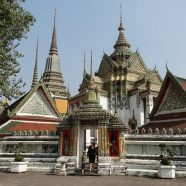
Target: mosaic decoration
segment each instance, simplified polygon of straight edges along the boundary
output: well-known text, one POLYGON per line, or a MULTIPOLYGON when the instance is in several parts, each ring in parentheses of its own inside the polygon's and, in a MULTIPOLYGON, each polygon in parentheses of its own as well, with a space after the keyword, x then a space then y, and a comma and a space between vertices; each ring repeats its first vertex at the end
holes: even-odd
POLYGON ((23 106, 20 110, 19 109, 18 115, 40 115, 57 117, 54 111, 53 112, 53 108, 50 106, 49 102, 41 91, 36 91, 38 92, 35 92, 32 96, 23 106))
POLYGON ((167 90, 168 92, 166 96, 166 98, 161 107, 160 110, 161 111, 174 110, 184 108, 186 107, 186 97, 184 92, 178 90, 178 89, 175 84, 171 83, 169 89, 167 90))
POLYGON ((110 72, 110 67, 108 63, 108 61, 107 63, 104 59, 101 64, 99 69, 99 73, 103 75, 107 73, 108 73, 109 70, 110 72))

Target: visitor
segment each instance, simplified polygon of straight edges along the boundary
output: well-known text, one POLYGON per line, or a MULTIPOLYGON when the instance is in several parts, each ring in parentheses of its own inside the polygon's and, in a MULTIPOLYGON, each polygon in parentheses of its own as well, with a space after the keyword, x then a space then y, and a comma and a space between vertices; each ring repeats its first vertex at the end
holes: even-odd
POLYGON ((98 164, 98 145, 95 149, 96 156, 97 162, 98 164))
POLYGON ((83 151, 83 155, 81 157, 81 175, 84 176, 85 163, 86 159, 86 151, 83 151))
POLYGON ((92 171, 95 161, 96 152, 94 143, 93 143, 89 146, 88 150, 88 154, 87 154, 89 157, 90 171, 92 171))

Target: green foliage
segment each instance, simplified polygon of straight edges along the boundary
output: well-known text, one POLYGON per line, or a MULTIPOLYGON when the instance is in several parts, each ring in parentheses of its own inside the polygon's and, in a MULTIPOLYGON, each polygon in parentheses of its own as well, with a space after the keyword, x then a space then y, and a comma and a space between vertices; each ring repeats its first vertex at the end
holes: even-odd
POLYGON ((15 49, 19 46, 19 45, 22 38, 26 38, 26 35, 29 30, 31 25, 33 25, 35 19, 30 12, 27 11, 22 8, 20 4, 25 1, 23 0, 0 0, 0 97, 4 96, 10 100, 13 98, 17 98, 25 92, 20 91, 24 84, 21 79, 17 79, 17 76, 20 70, 19 63, 17 59, 23 56, 20 52, 15 49))
POLYGON ((168 165, 167 166, 171 165, 171 161, 167 159, 163 159, 160 161, 161 165, 166 165, 164 166, 168 165))
POLYGON ((161 165, 165 165, 166 166, 171 165, 171 160, 170 159, 176 154, 170 149, 168 149, 166 144, 162 143, 163 144, 159 144, 159 146, 161 150, 161 155, 159 156, 160 162, 161 165))
POLYGON ((24 159, 24 158, 21 154, 21 153, 25 153, 26 152, 25 147, 26 146, 22 143, 18 143, 20 144, 16 145, 15 155, 15 159, 14 160, 18 162, 19 161, 23 161, 24 159))
POLYGON ((22 155, 18 154, 19 155, 16 155, 14 160, 17 162, 20 162, 24 160, 24 157, 22 155))

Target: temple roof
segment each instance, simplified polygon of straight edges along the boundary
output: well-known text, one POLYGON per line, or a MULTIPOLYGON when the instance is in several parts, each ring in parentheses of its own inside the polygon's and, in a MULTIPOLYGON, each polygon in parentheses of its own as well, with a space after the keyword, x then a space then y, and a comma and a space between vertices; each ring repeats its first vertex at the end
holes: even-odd
POLYGON ((92 75, 90 78, 89 86, 86 88, 88 88, 84 102, 85 103, 80 106, 79 110, 75 111, 74 113, 70 114, 68 118, 65 119, 61 126, 62 127, 70 126, 69 123, 70 120, 74 118, 81 120, 109 120, 109 124, 108 122, 109 127, 114 128, 126 128, 124 124, 119 117, 120 116, 114 115, 112 114, 103 109, 101 105, 99 104, 98 99, 98 92, 93 81, 92 80, 92 75))
MULTIPOLYGON (((61 116, 57 109, 55 104, 50 94, 47 90, 43 82, 38 82, 31 90, 16 101, 4 110, 0 118, 0 124, 2 124, 7 121, 11 118, 14 117, 18 117, 20 121, 21 118, 36 120, 37 120, 37 117, 39 117, 41 121, 42 119, 47 120, 59 121, 61 116), (39 104, 38 100, 39 101, 44 110, 42 111, 45 112, 46 112, 46 116, 43 112, 43 117, 42 115, 34 115, 34 113, 29 113, 31 111, 32 109, 32 112, 36 111, 36 109, 32 108, 31 105, 25 106, 25 105, 34 101, 34 99, 37 99, 38 104, 39 104), (27 113, 29 114, 21 114, 21 110, 24 106, 26 110, 25 112, 29 112, 27 113), (49 117, 47 117, 47 113, 49 114, 50 112, 51 116, 49 117), (45 107, 44 103, 45 105, 46 103, 46 109, 43 108, 45 107), (20 112, 20 114, 17 113, 20 112), (52 115, 53 113, 53 117, 52 115)), ((37 104, 38 109, 40 105, 38 105, 37 104)), ((41 109, 40 112, 42 112, 41 109)))
POLYGON ((119 33, 118 39, 117 40, 114 46, 115 50, 111 55, 111 59, 112 57, 113 59, 118 56, 122 56, 130 54, 131 50, 130 52, 130 45, 127 41, 125 37, 124 30, 125 30, 123 26, 122 15, 121 6, 120 9, 120 24, 118 29, 119 33))
POLYGON ((57 129, 59 125, 57 124, 52 124, 40 122, 41 123, 37 122, 37 123, 31 121, 29 122, 23 122, 15 121, 11 121, 8 125, 0 129, 0 133, 3 134, 10 133, 10 134, 14 132, 15 131, 35 131, 33 132, 38 131, 55 131, 53 132, 57 131, 57 129))
POLYGON ((186 91, 186 79, 185 79, 175 76, 175 77, 185 91, 186 91))
POLYGON ((148 124, 143 127, 150 128, 185 128, 186 126, 186 95, 185 86, 186 80, 175 76, 167 69, 167 72, 162 85, 154 106, 150 115, 150 120, 148 124))
POLYGON ((109 117, 110 114, 105 110, 102 109, 101 105, 99 105, 98 100, 98 92, 97 92, 93 77, 93 75, 91 75, 89 80, 87 84, 87 88, 88 88, 85 100, 83 105, 80 106, 80 109, 73 113, 72 112, 72 116, 77 117, 87 118, 93 117, 97 118, 102 117, 109 117))
POLYGON ((47 89, 51 92, 54 97, 56 96, 60 96, 64 98, 66 98, 70 95, 69 94, 64 83, 63 75, 62 75, 60 63, 60 59, 58 55, 57 48, 57 42, 56 31, 55 20, 56 14, 54 17, 54 24, 52 37, 51 46, 50 48, 49 55, 47 58, 44 72, 43 76, 43 80, 46 84, 47 89))
MULTIPOLYGON (((159 114, 158 113, 158 112, 162 106, 163 102, 165 103, 168 98, 168 93, 174 93, 174 92, 179 94, 179 97, 174 97, 174 99, 178 98, 178 99, 182 99, 182 102, 181 100, 179 101, 183 103, 186 102, 186 97, 185 86, 186 80, 182 78, 179 78, 174 75, 167 69, 167 72, 162 85, 155 104, 151 113, 151 115, 159 114), (171 92, 170 88, 173 88, 171 92)), ((179 109, 176 105, 174 105, 176 110, 176 108, 179 109)), ((178 95, 175 94, 175 96, 178 96, 178 95)), ((186 106, 185 104, 185 108, 186 110, 186 106)), ((183 109, 183 105, 182 106, 183 109)), ((178 105, 178 102, 177 103, 178 105)), ((168 111, 168 108, 167 109, 168 111)))

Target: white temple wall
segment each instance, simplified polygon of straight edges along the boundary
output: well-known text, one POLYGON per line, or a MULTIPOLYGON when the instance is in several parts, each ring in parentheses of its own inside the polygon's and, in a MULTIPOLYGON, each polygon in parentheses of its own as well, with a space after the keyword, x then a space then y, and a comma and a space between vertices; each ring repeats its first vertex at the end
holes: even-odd
POLYGON ((108 102, 108 98, 105 96, 101 96, 100 94, 99 99, 99 103, 102 107, 103 109, 108 111, 109 109, 108 102))
POLYGON ((130 116, 130 110, 125 108, 125 107, 122 109, 118 109, 118 114, 121 119, 125 125, 126 126, 128 126, 128 124, 130 116))
POLYGON ((2 139, 1 140, 0 149, 0 153, 15 153, 16 147, 19 143, 23 143, 24 145, 24 149, 26 153, 44 153, 42 154, 49 153, 58 153, 59 138, 58 136, 54 137, 46 136, 36 136, 38 137, 32 136, 13 136, 9 137, 6 137, 2 139))
POLYGON ((153 95, 148 95, 146 98, 146 115, 147 119, 146 117, 146 123, 150 122, 149 121, 148 117, 152 110, 153 106, 153 95))
POLYGON ((176 155, 174 156, 186 156, 186 146, 185 142, 186 138, 186 135, 182 135, 181 137, 177 135, 137 135, 131 134, 133 135, 128 134, 126 135, 125 136, 125 141, 127 153, 128 156, 135 156, 152 155, 159 156, 161 153, 159 146, 159 144, 163 143, 167 145, 167 148, 171 149, 176 155))
POLYGON ((144 111, 143 101, 140 97, 140 102, 139 106, 138 110, 139 108, 139 120, 137 120, 137 126, 139 127, 145 124, 144 111))
POLYGON ((141 98, 138 98, 139 99, 137 104, 137 102, 137 95, 134 95, 129 98, 130 100, 129 99, 130 105, 130 111, 128 120, 132 118, 133 112, 134 109, 134 114, 137 121, 137 126, 139 127, 144 124, 144 115, 143 102, 141 98), (137 105, 138 103, 138 107, 137 105))
POLYGON ((0 153, 4 152, 3 151, 3 146, 0 142, 0 153))

